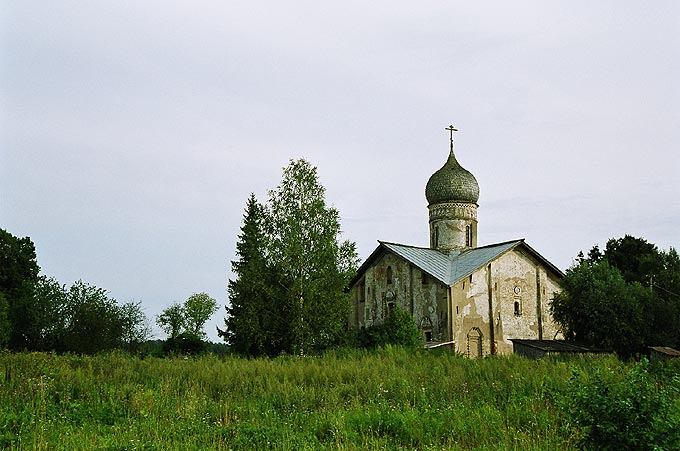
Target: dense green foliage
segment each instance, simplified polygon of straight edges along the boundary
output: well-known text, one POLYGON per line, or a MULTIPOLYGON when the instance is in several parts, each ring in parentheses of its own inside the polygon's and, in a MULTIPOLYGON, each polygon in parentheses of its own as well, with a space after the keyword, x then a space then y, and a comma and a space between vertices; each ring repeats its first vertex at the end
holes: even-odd
MULTIPOLYGON (((114 349, 135 350, 149 337, 150 331, 140 303, 129 302, 122 305, 108 295, 106 290, 78 281, 68 288, 51 278, 40 276, 32 283, 29 300, 22 308, 30 308, 30 315, 24 315, 20 326, 14 327, 14 332, 21 331, 21 339, 10 342, 10 346, 28 350, 51 350, 59 352, 92 353, 114 349)), ((10 320, 18 320, 14 315, 10 320)))
POLYGON ((592 371, 575 370, 567 391, 568 395, 562 403, 570 418, 579 428, 578 444, 582 449, 602 451, 637 451, 674 450, 680 448, 680 373, 680 365, 669 364, 671 371, 655 375, 650 372, 649 361, 644 360, 623 372, 605 367, 597 367, 592 371))
POLYGON ((197 355, 206 352, 209 348, 209 343, 200 338, 196 335, 187 332, 183 332, 175 336, 169 337, 164 341, 162 342, 161 351, 163 355, 167 355, 171 354, 178 355, 197 355))
POLYGON ((344 291, 358 263, 355 245, 349 241, 339 242, 340 228, 338 211, 324 203, 325 190, 318 180, 316 168, 303 159, 290 162, 284 170, 280 185, 269 193, 268 205, 258 205, 252 194, 248 201, 237 249, 238 260, 231 264, 237 279, 230 282, 229 289, 231 307, 227 307, 226 330, 220 333, 239 352, 251 355, 288 353, 299 354, 319 351, 337 343, 343 335, 349 307, 348 296, 344 291))
POLYGON ((216 301, 206 293, 194 293, 184 302, 184 313, 185 311, 187 333, 194 336, 202 339, 206 339, 206 334, 203 328, 205 324, 218 309, 218 305, 216 301))
POLYGON ((629 356, 637 352, 644 352, 647 346, 661 346, 680 347, 680 257, 673 247, 667 252, 661 251, 643 239, 626 236, 624 238, 608 240, 604 253, 596 246, 591 249, 586 257, 581 253, 576 263, 568 269, 562 283, 562 292, 557 295, 551 306, 553 316, 563 328, 566 338, 588 345, 613 349, 622 356, 629 356))
POLYGON ((34 348, 33 335, 29 329, 36 322, 34 316, 36 301, 33 295, 33 286, 37 282, 40 269, 38 265, 34 244, 29 237, 19 238, 12 235, 4 229, 0 229, 0 327, 4 327, 0 334, 0 347, 6 344, 12 349, 34 348))
POLYGON ((206 322, 218 308, 217 301, 205 293, 192 294, 184 303, 174 303, 165 309, 157 316, 156 321, 159 326, 168 336, 163 346, 163 352, 168 353, 189 353, 194 354, 199 353, 207 349, 208 345, 205 341, 206 335, 203 329, 206 322))
POLYGON ((168 338, 173 339, 179 336, 185 329, 186 320, 182 303, 176 302, 162 311, 157 317, 156 320, 157 325, 168 335, 168 338))
POLYGON ((564 327, 565 339, 575 340, 588 345, 617 350, 621 355, 630 355, 642 347, 642 307, 640 297, 646 295, 645 289, 640 286, 627 284, 619 272, 605 261, 594 263, 581 263, 569 269, 562 283, 562 292, 557 295, 551 306, 553 317, 564 327))
POLYGON ((218 333, 231 347, 233 351, 239 354, 255 356, 275 354, 281 350, 280 339, 283 327, 282 319, 271 305, 276 285, 274 272, 266 257, 267 237, 264 232, 265 224, 265 209, 257 201, 252 193, 248 200, 239 238, 236 244, 237 260, 231 262, 232 270, 236 277, 228 282, 229 304, 226 308, 225 330, 218 329, 218 333))
MULTIPOLYGON (((533 361, 514 356, 469 360, 454 355, 389 347, 371 351, 334 351, 318 357, 291 356, 268 359, 219 358, 209 355, 198 358, 136 358, 119 353, 89 357, 0 353, 0 448, 15 450, 254 450, 407 450, 574 450, 592 431, 590 424, 580 424, 582 416, 568 407, 579 401, 605 424, 615 419, 620 403, 638 400, 631 386, 626 393, 623 383, 643 383, 642 395, 665 394, 664 407, 658 410, 646 402, 640 412, 649 412, 653 419, 638 426, 652 437, 678 424, 680 402, 677 376, 678 366, 665 366, 630 379, 638 367, 610 357, 533 361), (584 402, 595 380, 600 380, 593 390, 600 395, 598 406, 584 402), (607 389, 617 394, 610 399, 603 395, 607 389)), ((621 423, 611 428, 601 443, 609 443, 621 430, 621 423)), ((678 442, 666 441, 667 449, 677 449, 678 442)))
POLYGON ((8 343, 11 333, 11 324, 9 316, 9 304, 4 294, 0 291, 0 349, 4 347, 8 343))
POLYGON ((375 348, 386 345, 399 345, 411 348, 422 347, 423 343, 423 337, 421 331, 415 324, 413 318, 409 313, 397 306, 395 306, 386 320, 380 323, 376 323, 364 329, 359 330, 357 336, 359 345, 366 348, 375 348))
POLYGON ((29 237, 17 238, 0 229, 0 348, 6 343, 11 350, 52 350, 60 352, 92 353, 114 349, 134 350, 149 337, 150 331, 140 303, 129 302, 121 305, 104 290, 78 280, 68 289, 55 279, 40 275, 36 259, 35 248, 29 237))
POLYGON ((55 350, 63 352, 92 353, 114 349, 133 349, 148 337, 149 331, 140 303, 127 303, 121 306, 117 301, 109 296, 106 290, 78 281, 72 285, 68 291, 64 293, 63 316, 63 323, 55 325, 56 330, 60 332, 59 336, 55 337, 56 343, 55 350))
POLYGON ((332 344, 342 335, 349 310, 349 298, 344 292, 357 264, 355 245, 349 241, 339 242, 340 229, 339 211, 324 204, 325 189, 318 181, 317 170, 303 159, 293 161, 284 169, 281 184, 269 193, 266 228, 270 243, 268 251, 280 288, 279 295, 275 301, 284 320, 283 351, 297 353, 322 349, 332 344))

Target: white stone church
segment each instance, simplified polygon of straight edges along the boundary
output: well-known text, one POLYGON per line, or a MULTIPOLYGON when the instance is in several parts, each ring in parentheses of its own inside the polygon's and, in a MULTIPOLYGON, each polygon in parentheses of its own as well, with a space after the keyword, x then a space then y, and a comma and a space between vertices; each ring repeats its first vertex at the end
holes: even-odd
POLYGON ((388 317, 395 305, 412 315, 417 326, 421 329, 426 346, 444 345, 471 358, 497 353, 507 354, 513 351, 511 339, 552 339, 561 335, 550 314, 550 302, 559 288, 562 272, 521 239, 477 247, 477 215, 479 186, 474 176, 459 164, 454 154, 453 127, 448 127, 451 134, 449 160, 428 179, 425 191, 429 212, 430 247, 425 248, 380 241, 378 246, 362 265, 350 283, 352 304, 349 322, 351 328, 367 327, 388 317))

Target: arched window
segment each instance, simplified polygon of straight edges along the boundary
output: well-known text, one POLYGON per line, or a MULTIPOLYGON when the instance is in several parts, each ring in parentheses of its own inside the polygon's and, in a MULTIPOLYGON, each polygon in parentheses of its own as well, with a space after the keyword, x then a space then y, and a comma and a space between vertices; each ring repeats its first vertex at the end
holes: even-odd
POLYGON ((471 229, 469 225, 467 226, 466 227, 466 243, 465 245, 469 247, 470 245, 471 247, 471 229))
POLYGON ((388 266, 386 272, 387 285, 388 284, 392 284, 393 280, 393 277, 392 270, 391 266, 388 266))

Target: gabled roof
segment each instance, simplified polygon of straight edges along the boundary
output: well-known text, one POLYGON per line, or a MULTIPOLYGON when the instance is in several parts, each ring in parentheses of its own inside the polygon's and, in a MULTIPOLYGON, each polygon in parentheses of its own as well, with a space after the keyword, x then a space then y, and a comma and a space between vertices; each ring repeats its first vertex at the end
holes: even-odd
POLYGON ((564 275, 561 271, 532 248, 524 242, 524 238, 467 250, 461 252, 453 251, 449 254, 432 249, 379 241, 379 245, 358 270, 356 275, 350 282, 350 286, 354 285, 373 262, 386 251, 392 252, 448 286, 451 286, 512 249, 520 247, 551 270, 560 278, 564 275))
POLYGON ((448 255, 432 249, 426 248, 421 248, 379 241, 380 245, 378 249, 382 247, 388 249, 421 269, 432 276, 443 282, 447 281, 450 271, 450 266, 451 262, 448 255))

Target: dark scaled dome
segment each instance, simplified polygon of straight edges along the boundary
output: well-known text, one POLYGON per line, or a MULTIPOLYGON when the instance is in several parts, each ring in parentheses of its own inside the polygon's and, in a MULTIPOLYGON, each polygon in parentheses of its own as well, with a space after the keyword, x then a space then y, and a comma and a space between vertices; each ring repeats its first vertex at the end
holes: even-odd
POLYGON ((477 203, 479 196, 479 186, 474 176, 457 162, 452 148, 450 154, 444 166, 433 174, 428 181, 425 192, 428 203, 430 205, 443 202, 458 202, 477 203))

